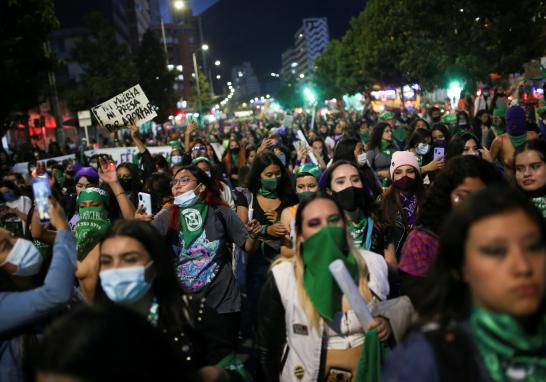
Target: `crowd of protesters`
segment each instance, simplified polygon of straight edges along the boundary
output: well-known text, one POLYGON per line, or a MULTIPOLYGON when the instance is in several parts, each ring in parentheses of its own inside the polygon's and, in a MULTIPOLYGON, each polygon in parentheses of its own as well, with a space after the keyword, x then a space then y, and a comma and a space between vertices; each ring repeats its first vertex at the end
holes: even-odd
POLYGON ((333 111, 318 119, 302 114, 288 119, 283 115, 239 122, 189 123, 183 128, 152 135, 133 126, 115 134, 115 145, 137 146, 132 162, 116 162, 105 154, 85 155, 85 145, 50 143, 47 152, 33 145, 1 152, 0 227, 0 381, 276 381, 546 381, 546 106, 537 110, 538 125, 521 106, 497 103, 484 110, 447 112, 436 107, 421 111, 333 111), (48 222, 40 216, 32 187, 33 179, 46 177, 49 183, 48 222), (352 296, 342 292, 328 266, 340 259, 356 287, 352 296), (373 320, 365 323, 354 303, 356 298, 370 310, 373 320), (170 155, 152 155, 148 146, 170 144, 170 155), (16 162, 28 162, 27 174, 11 171, 16 162), (58 162, 49 158, 72 153, 76 157, 58 162), (150 196, 151 205, 144 204, 143 193, 150 196))

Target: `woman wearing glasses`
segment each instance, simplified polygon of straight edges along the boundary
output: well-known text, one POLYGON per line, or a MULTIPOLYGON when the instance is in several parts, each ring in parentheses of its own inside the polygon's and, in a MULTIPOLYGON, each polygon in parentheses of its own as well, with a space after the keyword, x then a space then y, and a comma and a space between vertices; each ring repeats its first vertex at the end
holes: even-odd
MULTIPOLYGON (((189 304, 196 331, 194 343, 201 344, 200 353, 207 364, 216 364, 235 353, 239 327, 241 303, 239 290, 231 268, 230 257, 231 242, 250 252, 254 250, 258 243, 256 238, 261 226, 253 224, 245 225, 220 197, 218 187, 207 174, 196 166, 192 165, 183 168, 175 176, 171 186, 174 202, 172 206, 163 209, 152 219, 152 224, 165 238, 175 252, 174 264, 179 283, 189 304)), ((137 214, 137 218, 151 219, 150 215, 145 216, 137 214)))

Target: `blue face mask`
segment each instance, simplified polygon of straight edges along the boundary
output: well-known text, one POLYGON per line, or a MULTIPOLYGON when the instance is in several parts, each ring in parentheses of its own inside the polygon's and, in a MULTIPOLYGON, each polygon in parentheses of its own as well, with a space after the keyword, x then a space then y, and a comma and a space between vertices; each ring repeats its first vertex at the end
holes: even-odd
POLYGON ((144 296, 151 288, 151 283, 145 280, 145 270, 154 262, 150 262, 146 267, 142 266, 138 266, 125 268, 115 268, 100 272, 100 279, 102 288, 110 300, 119 303, 130 303, 138 300, 144 296))
POLYGON ((6 202, 10 202, 18 199, 18 198, 13 192, 9 191, 2 194, 4 199, 6 202))
POLYGON ((424 155, 428 153, 430 149, 430 145, 425 143, 419 143, 416 148, 416 150, 417 154, 422 155, 424 155))
POLYGON ((279 153, 281 154, 276 154, 277 158, 281 161, 283 165, 286 165, 286 155, 283 153, 279 153))
POLYGON ((182 194, 175 197, 173 202, 177 207, 184 208, 190 207, 194 205, 198 200, 198 195, 195 194, 195 190, 199 185, 194 189, 186 192, 182 194))
POLYGON ((171 161, 173 165, 177 165, 181 163, 182 163, 182 156, 181 156, 176 155, 171 157, 171 161))

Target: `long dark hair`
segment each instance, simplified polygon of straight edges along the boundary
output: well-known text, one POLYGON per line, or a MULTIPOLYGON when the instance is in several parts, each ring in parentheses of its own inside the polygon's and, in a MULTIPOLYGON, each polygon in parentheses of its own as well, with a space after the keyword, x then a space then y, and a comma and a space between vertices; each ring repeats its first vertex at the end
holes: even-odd
POLYGON ((380 122, 372 128, 372 133, 371 131, 370 139, 367 146, 367 150, 372 150, 376 148, 380 147, 382 138, 384 131, 387 127, 392 127, 386 122, 380 122))
POLYGON ((533 140, 528 140, 521 146, 516 150, 514 157, 513 168, 515 168, 516 157, 520 154, 527 151, 536 151, 539 155, 542 161, 546 163, 546 142, 540 139, 531 139, 533 140))
MULTIPOLYGON (((160 234, 151 224, 142 221, 128 220, 117 220, 109 229, 101 241, 101 245, 108 239, 123 236, 129 237, 138 241, 145 248, 153 262, 156 272, 156 276, 152 283, 152 289, 154 297, 156 297, 159 305, 159 319, 158 324, 161 329, 174 332, 181 331, 183 326, 187 321, 184 316, 185 308, 181 300, 182 293, 173 266, 173 261, 174 255, 164 240, 160 240, 160 234)), ((110 301, 102 289, 99 282, 97 289, 97 302, 110 301)))
MULTIPOLYGON (((392 184, 386 192, 380 206, 381 220, 386 227, 390 227, 394 226, 397 215, 401 215, 403 221, 406 226, 408 225, 402 212, 402 206, 400 200, 400 190, 392 184)), ((424 188, 422 176, 418 169, 415 169, 416 179, 416 186, 415 193, 417 201, 417 211, 421 210, 421 207, 425 190, 424 188)))
POLYGON ((312 146, 314 142, 318 141, 322 143, 322 153, 323 159, 326 163, 330 160, 329 155, 327 150, 326 145, 323 139, 319 137, 312 139, 309 143, 312 146))
POLYGON ((440 242, 439 254, 430 274, 422 291, 422 296, 415 300, 417 310, 425 321, 439 321, 442 325, 446 325, 453 320, 465 320, 470 314, 472 302, 471 297, 471 292, 462 275, 462 269, 465 259, 465 246, 468 234, 473 224, 485 218, 513 211, 523 211, 536 225, 540 231, 542 245, 546 244, 546 222, 543 218, 541 213, 524 194, 510 187, 495 186, 479 191, 465 199, 448 217, 443 227, 440 242))
POLYGON ((437 123, 436 123, 432 126, 431 133, 437 130, 443 133, 446 142, 449 142, 451 137, 451 134, 448 127, 447 127, 445 123, 439 122, 437 123))
POLYGON ((277 190, 278 197, 282 201, 295 202, 295 197, 288 172, 287 172, 286 168, 273 152, 269 151, 265 151, 255 157, 246 179, 247 188, 255 195, 261 187, 261 174, 265 168, 271 165, 276 165, 280 168, 281 176, 277 190))
POLYGON ((469 133, 465 133, 461 134, 458 134, 452 137, 447 147, 446 154, 446 160, 462 155, 464 151, 464 147, 467 142, 472 139, 476 142, 479 149, 483 148, 481 144, 479 139, 473 134, 469 133))
POLYGON ((478 157, 472 156, 458 156, 449 161, 444 169, 439 171, 432 185, 427 191, 422 204, 416 223, 425 227, 438 234, 441 226, 443 222, 451 210, 451 192, 468 177, 479 178, 486 186, 496 184, 507 185, 506 181, 493 165, 486 161, 478 157))
POLYGON ((407 149, 409 149, 416 148, 419 143, 421 143, 428 137, 432 140, 431 130, 421 129, 417 129, 408 137, 407 142, 407 149))
POLYGON ((335 148, 333 157, 333 161, 344 160, 354 162, 356 161, 354 151, 357 144, 362 142, 359 140, 352 138, 345 138, 340 141, 335 148))

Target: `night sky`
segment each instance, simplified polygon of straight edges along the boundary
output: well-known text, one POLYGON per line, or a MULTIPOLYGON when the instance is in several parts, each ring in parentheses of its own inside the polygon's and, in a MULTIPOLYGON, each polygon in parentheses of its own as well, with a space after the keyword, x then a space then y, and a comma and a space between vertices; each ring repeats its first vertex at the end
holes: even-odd
POLYGON ((251 62, 260 81, 268 79, 270 72, 279 72, 281 67, 281 53, 293 45, 293 35, 302 23, 302 18, 321 17, 327 17, 329 26, 330 38, 341 38, 348 28, 351 18, 358 15, 364 8, 366 0, 252 0, 221 0, 202 14, 204 41, 210 45, 211 60, 221 59, 223 70, 223 77, 230 76, 228 71, 231 66, 246 60, 251 62))

